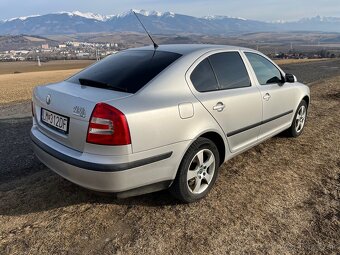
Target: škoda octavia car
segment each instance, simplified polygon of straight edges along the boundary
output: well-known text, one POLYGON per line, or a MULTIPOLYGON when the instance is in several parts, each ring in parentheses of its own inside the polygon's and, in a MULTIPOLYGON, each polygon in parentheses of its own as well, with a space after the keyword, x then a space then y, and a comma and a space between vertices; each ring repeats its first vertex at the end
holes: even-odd
POLYGON ((120 198, 169 188, 176 197, 185 202, 192 202, 200 199, 206 195, 214 185, 221 164, 238 154, 285 130, 293 137, 300 136, 304 127, 310 98, 309 87, 297 82, 294 75, 286 74, 274 63, 264 55, 251 49, 229 46, 207 45, 162 45, 155 49, 148 47, 131 49, 112 55, 76 74, 63 82, 36 87, 33 96, 33 125, 31 132, 35 153, 42 162, 58 174, 70 181, 92 190, 117 193, 120 198))

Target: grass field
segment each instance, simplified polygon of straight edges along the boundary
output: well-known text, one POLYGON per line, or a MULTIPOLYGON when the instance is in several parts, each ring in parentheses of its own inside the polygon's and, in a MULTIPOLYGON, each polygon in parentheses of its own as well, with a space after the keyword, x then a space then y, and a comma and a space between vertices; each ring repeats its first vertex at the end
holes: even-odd
MULTIPOLYGON (((297 139, 287 138, 281 135, 273 138, 234 158, 223 165, 220 170, 216 185, 206 199, 194 204, 186 205, 178 204, 166 191, 122 200, 115 199, 109 195, 98 194, 79 187, 63 179, 42 165, 32 156, 28 131, 31 125, 31 119, 7 120, 0 121, 2 136, 0 143, 0 166, 4 166, 0 171, 0 254, 313 254, 336 255, 340 253, 339 239, 340 231, 340 76, 325 79, 311 87, 311 103, 304 133, 297 139)), ((11 102, 18 98, 25 99, 30 98, 30 91, 35 84, 55 81, 72 74, 75 70, 0 76, 0 89, 7 92, 0 101, 11 102), (6 80, 11 82, 11 86, 3 85, 6 80), (19 89, 24 85, 27 89, 19 89)))
POLYGON ((18 102, 31 99, 32 95, 32 91, 35 86, 50 83, 59 81, 63 80, 68 77, 80 70, 81 69, 72 69, 68 70, 46 71, 40 72, 36 72, 13 74, 6 74, 0 75, 0 87, 1 91, 0 98, 0 104, 10 103, 14 102, 18 102))
POLYGON ((42 62, 40 68, 37 63, 38 62, 0 62, 0 75, 5 74, 12 74, 32 72, 38 72, 47 71, 62 70, 77 69, 81 69, 93 63, 95 61, 89 60, 68 60, 64 61, 62 60, 60 61, 56 61, 42 62))
POLYGON ((315 62, 322 61, 326 61, 330 59, 324 58, 322 59, 287 59, 275 60, 275 62, 279 65, 289 64, 302 63, 315 62))

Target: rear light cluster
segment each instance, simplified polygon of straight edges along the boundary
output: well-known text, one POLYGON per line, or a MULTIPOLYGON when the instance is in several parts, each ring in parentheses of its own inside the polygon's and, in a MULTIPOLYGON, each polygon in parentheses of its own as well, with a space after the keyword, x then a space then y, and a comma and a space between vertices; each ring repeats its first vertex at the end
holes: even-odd
POLYGON ((103 103, 98 103, 95 107, 92 113, 90 120, 87 136, 87 142, 90 143, 104 145, 126 145, 131 144, 131 140, 130 135, 128 124, 125 116, 122 112, 115 108, 107 104, 103 103))

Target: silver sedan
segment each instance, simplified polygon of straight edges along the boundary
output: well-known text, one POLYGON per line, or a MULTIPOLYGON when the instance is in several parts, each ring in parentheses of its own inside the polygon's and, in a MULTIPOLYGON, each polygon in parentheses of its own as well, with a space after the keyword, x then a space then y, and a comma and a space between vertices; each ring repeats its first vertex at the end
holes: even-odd
POLYGON ((151 47, 130 49, 108 57, 78 73, 63 82, 36 87, 33 94, 33 124, 31 135, 36 156, 51 169, 66 179, 79 185, 93 190, 116 193, 118 197, 126 197, 170 188, 172 195, 185 202, 194 202, 204 197, 214 185, 218 174, 218 170, 222 163, 273 136, 284 131, 291 136, 296 137, 302 133, 305 124, 310 97, 309 87, 297 82, 295 75, 285 73, 274 63, 264 55, 251 49, 229 46, 207 45, 161 45, 155 50, 151 47))

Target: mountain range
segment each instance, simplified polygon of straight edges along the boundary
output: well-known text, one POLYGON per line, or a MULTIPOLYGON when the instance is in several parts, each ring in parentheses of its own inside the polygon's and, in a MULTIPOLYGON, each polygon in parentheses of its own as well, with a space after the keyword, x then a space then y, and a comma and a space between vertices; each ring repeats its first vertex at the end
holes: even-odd
MULTIPOLYGON (((273 32, 296 31, 305 31, 340 32, 340 17, 322 17, 318 16, 310 18, 304 18, 300 20, 292 22, 266 22, 226 16, 208 16, 200 18, 171 12, 163 12, 140 10, 134 10, 151 33, 158 34, 173 34, 184 33, 214 35, 231 35, 256 32, 273 32)), ((50 35, 107 32, 143 32, 142 28, 134 15, 132 10, 125 13, 116 15, 104 15, 89 13, 83 13, 78 11, 53 13, 48 14, 14 18, 0 21, 0 34, 5 35, 17 35, 21 34, 42 35, 50 35)))

